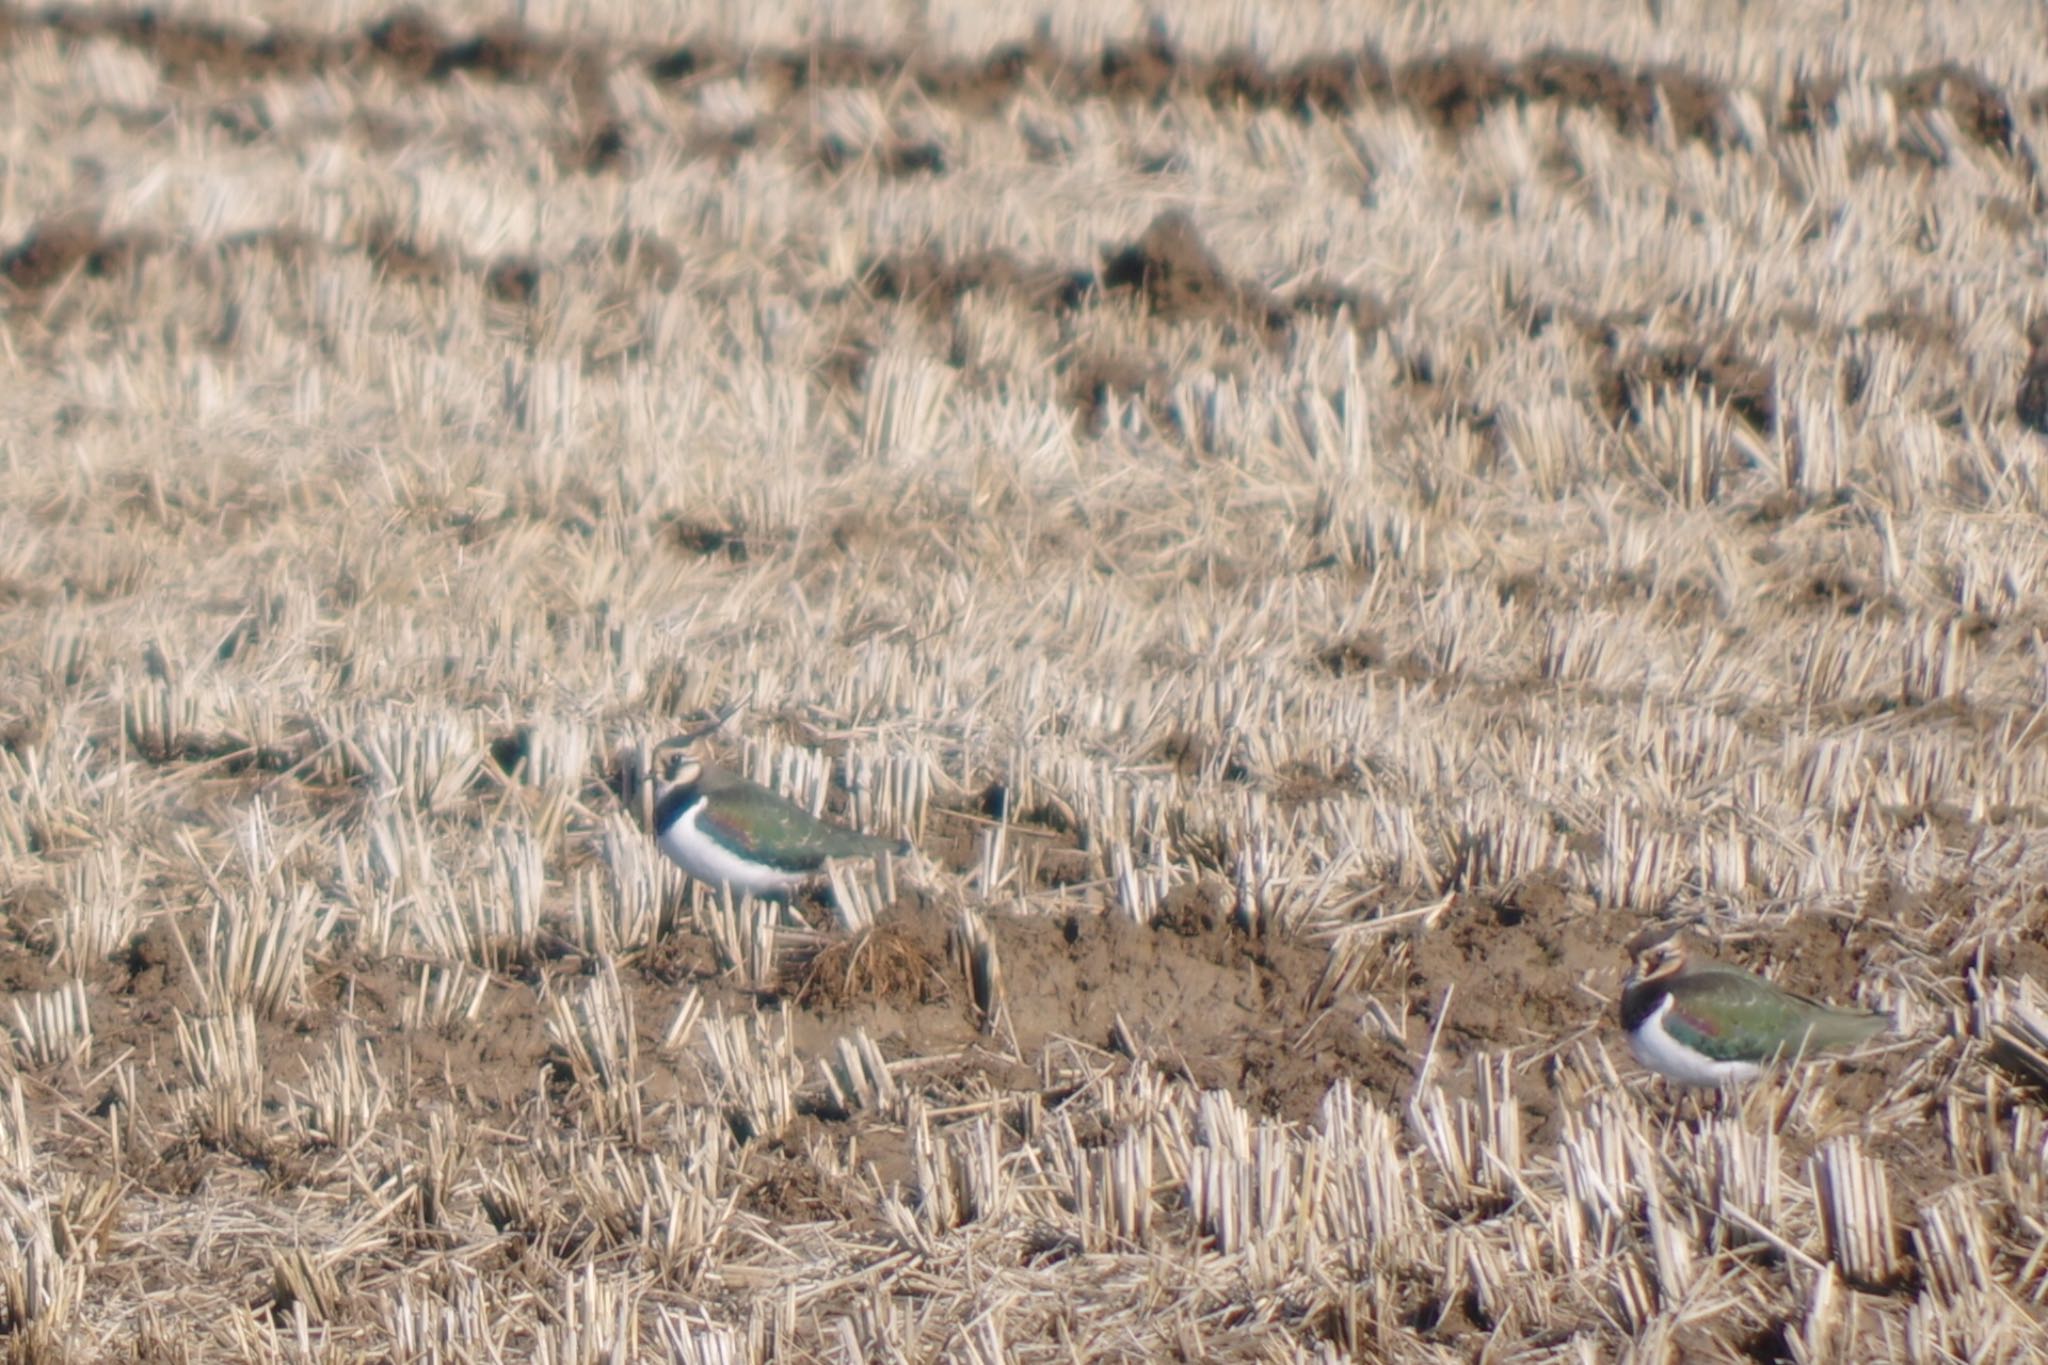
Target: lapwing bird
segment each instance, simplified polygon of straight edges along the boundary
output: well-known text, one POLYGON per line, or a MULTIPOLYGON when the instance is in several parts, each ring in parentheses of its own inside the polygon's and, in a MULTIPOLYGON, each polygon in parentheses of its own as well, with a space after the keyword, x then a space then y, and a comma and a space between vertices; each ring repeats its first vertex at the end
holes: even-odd
POLYGON ((1707 1087, 1737 1084, 1755 1078, 1774 1058, 1795 1058, 1826 1048, 1849 1046, 1885 1031, 1892 1021, 1886 1014, 1830 1007, 1785 991, 1753 973, 1717 963, 1689 963, 1681 945, 1667 940, 1640 953, 1625 984, 1619 1005, 1631 1052, 1648 1068, 1684 1085, 1707 1087))
POLYGON ((671 741, 655 749, 656 788, 652 824, 658 847, 690 876, 709 885, 764 899, 784 899, 825 872, 828 860, 909 854, 910 844, 873 836, 823 821, 769 789, 701 759, 684 747, 687 741, 671 741))

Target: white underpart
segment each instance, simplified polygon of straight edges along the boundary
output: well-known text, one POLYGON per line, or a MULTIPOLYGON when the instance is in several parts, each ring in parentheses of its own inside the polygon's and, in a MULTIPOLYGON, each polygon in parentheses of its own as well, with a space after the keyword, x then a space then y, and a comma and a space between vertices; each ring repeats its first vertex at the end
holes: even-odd
POLYGON ((759 897, 786 895, 807 880, 806 874, 785 872, 741 859, 698 828, 698 820, 706 805, 701 801, 665 828, 656 842, 663 852, 693 878, 714 885, 729 885, 734 892, 759 897))
POLYGON ((1743 1061, 1716 1061, 1684 1047, 1664 1029, 1663 1019, 1673 1006, 1673 998, 1667 994, 1642 1025, 1627 1035, 1631 1051, 1643 1065, 1681 1084, 1702 1087, 1713 1087, 1745 1082, 1759 1076, 1761 1068, 1755 1063, 1743 1061))

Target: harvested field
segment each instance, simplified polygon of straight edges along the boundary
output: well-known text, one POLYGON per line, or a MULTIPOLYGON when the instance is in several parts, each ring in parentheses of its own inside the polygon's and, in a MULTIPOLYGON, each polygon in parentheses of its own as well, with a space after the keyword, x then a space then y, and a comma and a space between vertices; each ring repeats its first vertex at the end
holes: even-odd
POLYGON ((2048 397, 2047 56, 2029 7, 1731 3, 1391 6, 880 5, 548 5, 411 10, 206 3, 1 9, 0 348, 0 1341, 13 1361, 1155 1360, 2048 1361, 2048 397), (1633 1062, 1614 1017, 1628 942, 1680 923, 1713 952, 1805 993, 1893 1012, 1893 1036, 1719 1098, 1675 1091, 1633 1062), (719 757, 812 807, 919 848, 780 909, 720 901, 660 859, 620 758, 729 709, 719 757))

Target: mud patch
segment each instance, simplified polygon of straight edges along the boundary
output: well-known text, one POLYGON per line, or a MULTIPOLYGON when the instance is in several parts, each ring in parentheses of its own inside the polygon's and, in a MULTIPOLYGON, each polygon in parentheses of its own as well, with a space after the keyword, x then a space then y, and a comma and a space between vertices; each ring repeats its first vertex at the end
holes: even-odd
POLYGON ((1601 382, 1602 404, 1611 420, 1643 420, 1653 396, 1693 383, 1725 404, 1760 435, 1775 432, 1778 421, 1775 372, 1741 354, 1729 343, 1711 346, 1691 342, 1651 349, 1613 364, 1601 382))
POLYGON ((2015 413, 2024 425, 2037 432, 2048 435, 2048 314, 2031 319, 2026 335, 2029 348, 2014 402, 2015 413))
POLYGON ((893 917, 787 965, 780 989, 800 1007, 816 1010, 840 1010, 856 1004, 884 1002, 901 1007, 930 1005, 951 998, 943 939, 935 934, 934 916, 904 915, 893 917))
POLYGON ((35 225, 15 246, 0 254, 0 275, 16 290, 31 295, 44 291, 77 273, 96 278, 112 277, 124 272, 161 245, 144 233, 108 233, 83 218, 69 215, 35 225))
MULTIPOLYGON (((1561 877, 1533 875, 1494 900, 1460 894, 1435 923, 1395 950, 1405 961, 1405 986, 1419 1017, 1408 1029, 1419 1051, 1429 1034, 1436 1037, 1435 1076, 1449 1092, 1469 1096, 1472 1091, 1468 1062, 1474 1055, 1510 1050, 1527 1059, 1559 1055, 1571 1042, 1595 1038, 1619 1041, 1613 1008, 1627 964, 1624 945, 1642 928, 1643 918, 1626 912, 1596 909, 1582 896, 1569 891, 1561 877)), ((1547 1068, 1524 1067, 1517 1070, 1515 1092, 1533 1136, 1549 1139, 1559 1100, 1543 1075, 1547 1068)))
MULTIPOLYGON (((1228 1090, 1261 1112, 1306 1120, 1340 1074, 1393 1090, 1409 1074, 1405 1060, 1392 1066, 1349 1025, 1319 1022, 1307 1001, 1327 954, 1319 947, 1296 941, 1259 940, 1241 933, 1208 893, 1195 893, 1164 928, 1142 927, 1115 916, 1077 915, 1062 919, 1004 917, 991 919, 1006 983, 1007 1020, 1022 1054, 1030 1058, 1061 1037, 1113 1052, 1135 1047, 1170 1073, 1183 1075, 1199 1087, 1228 1090)), ((1357 1004, 1345 999, 1333 1013, 1357 1004)))
POLYGON ((1178 210, 1170 210, 1157 217, 1136 241, 1105 252, 1101 280, 1105 290, 1134 289, 1154 316, 1173 323, 1221 317, 1268 336, 1287 329, 1287 313, 1263 289, 1233 280, 1197 233, 1190 217, 1178 210))

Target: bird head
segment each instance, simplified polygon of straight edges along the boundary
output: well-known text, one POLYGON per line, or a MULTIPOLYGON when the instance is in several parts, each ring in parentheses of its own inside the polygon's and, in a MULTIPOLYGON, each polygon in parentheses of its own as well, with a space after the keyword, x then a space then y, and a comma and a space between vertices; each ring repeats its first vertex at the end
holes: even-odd
POLYGON ((675 788, 693 785, 701 778, 705 764, 694 750, 695 736, 685 736, 666 741, 656 746, 652 753, 652 770, 659 795, 675 788))
POLYGON ((1633 987, 1676 975, 1685 967, 1687 959, 1686 948, 1680 939, 1673 937, 1644 946, 1635 953, 1625 986, 1633 987))
POLYGON ((651 828, 656 805, 669 791, 701 781, 706 764, 696 753, 696 747, 723 727, 745 703, 741 701, 724 706, 707 724, 649 747, 644 740, 618 750, 614 765, 614 789, 628 810, 637 813, 643 826, 651 828))
POLYGON ((693 751, 694 735, 665 741, 650 748, 644 743, 620 748, 614 763, 613 788, 626 811, 635 817, 643 828, 652 830, 656 808, 671 791, 697 783, 703 775, 704 763, 693 751))
POLYGON ((636 814, 643 825, 650 827, 656 805, 671 791, 700 781, 705 765, 694 749, 702 733, 691 733, 649 747, 645 742, 621 747, 614 758, 611 786, 627 810, 636 814))

